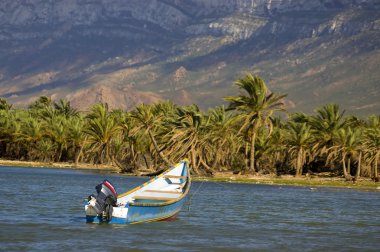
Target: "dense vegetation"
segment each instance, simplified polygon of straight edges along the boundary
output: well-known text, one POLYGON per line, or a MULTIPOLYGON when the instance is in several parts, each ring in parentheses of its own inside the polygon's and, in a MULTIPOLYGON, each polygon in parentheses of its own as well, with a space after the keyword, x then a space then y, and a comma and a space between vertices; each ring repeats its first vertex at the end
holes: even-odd
POLYGON ((87 163, 116 165, 126 172, 157 171, 186 157, 190 159, 192 170, 195 174, 213 174, 217 171, 232 171, 236 173, 253 173, 293 174, 298 177, 304 173, 327 172, 337 175, 342 175, 348 180, 357 179, 360 175, 378 179, 378 162, 380 155, 380 116, 372 116, 363 120, 353 116, 344 116, 344 112, 339 110, 338 105, 329 104, 315 110, 315 114, 309 115, 301 113, 283 114, 282 119, 279 115, 284 113, 282 99, 286 96, 270 93, 267 89, 265 83, 260 77, 249 74, 234 82, 241 94, 224 98, 229 102, 227 109, 223 106, 213 108, 206 112, 200 111, 197 105, 181 106, 165 101, 150 105, 142 104, 130 111, 110 110, 106 104, 94 104, 86 114, 79 113, 65 100, 54 102, 50 98, 42 96, 26 109, 13 108, 6 99, 0 98, 0 158, 31 161, 87 163))

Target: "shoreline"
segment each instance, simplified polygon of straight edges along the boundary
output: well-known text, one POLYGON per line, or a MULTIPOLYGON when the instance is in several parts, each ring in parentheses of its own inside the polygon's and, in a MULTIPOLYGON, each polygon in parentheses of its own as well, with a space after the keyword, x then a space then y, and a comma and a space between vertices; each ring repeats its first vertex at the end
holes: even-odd
MULTIPOLYGON (((368 178, 360 178, 357 183, 350 182, 341 177, 329 177, 318 175, 308 176, 304 175, 301 177, 297 178, 291 175, 276 176, 274 175, 236 175, 231 172, 216 172, 214 177, 192 176, 192 180, 200 182, 205 181, 210 182, 255 184, 274 185, 295 186, 303 186, 310 187, 310 190, 315 190, 315 187, 330 187, 360 189, 368 189, 380 191, 380 183, 377 183, 368 178)), ((73 163, 53 162, 36 162, 28 161, 6 160, 0 159, 0 170, 2 166, 26 167, 35 168, 50 168, 73 169, 79 169, 103 171, 116 172, 120 171, 119 167, 108 165, 97 165, 85 163, 81 163, 77 164, 73 163)), ((130 176, 138 176, 134 174, 124 174, 130 176)))
POLYGON ((5 166, 25 167, 36 168, 53 168, 74 169, 99 170, 108 171, 117 171, 121 170, 119 168, 115 166, 105 165, 100 165, 85 163, 78 163, 78 164, 66 162, 44 162, 30 161, 8 160, 0 159, 0 167, 5 166))
POLYGON ((217 182, 228 183, 257 184, 263 185, 292 186, 297 186, 310 187, 310 190, 315 190, 319 187, 333 187, 337 188, 358 189, 368 189, 372 191, 380 191, 380 183, 375 182, 369 178, 361 178, 355 183, 346 180, 342 177, 334 177, 314 176, 312 177, 304 175, 298 178, 291 175, 284 175, 280 176, 270 175, 261 175, 257 176, 247 175, 232 175, 231 173, 227 176, 218 174, 214 177, 198 177, 193 180, 198 181, 205 181, 219 183, 217 182))

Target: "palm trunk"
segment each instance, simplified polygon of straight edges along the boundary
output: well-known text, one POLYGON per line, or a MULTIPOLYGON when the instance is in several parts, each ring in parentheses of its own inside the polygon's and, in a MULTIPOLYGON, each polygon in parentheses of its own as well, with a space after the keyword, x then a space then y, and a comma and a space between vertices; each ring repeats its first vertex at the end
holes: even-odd
POLYGON ((250 159, 250 167, 249 172, 254 175, 255 173, 255 144, 256 134, 255 127, 254 127, 251 138, 251 142, 250 159))
POLYGON ((355 181, 357 181, 360 175, 361 169, 361 165, 362 153, 360 150, 359 155, 358 165, 355 176, 355 181))
POLYGON ((149 171, 150 168, 147 160, 145 154, 142 154, 143 159, 146 166, 146 170, 147 168, 149 171))
POLYGON ((58 151, 56 159, 56 162, 60 162, 60 161, 62 154, 62 145, 60 142, 58 145, 58 151))
MULTIPOLYGON (((216 166, 217 168, 218 164, 218 161, 215 157, 212 163, 212 167, 214 170, 216 166)), ((219 170, 218 168, 219 172, 223 171, 222 170, 222 166, 223 165, 219 164, 219 170)))
POLYGON ((169 161, 162 153, 159 149, 158 145, 153 135, 149 129, 148 128, 148 133, 151 140, 154 146, 156 151, 160 157, 166 164, 170 166, 171 165, 169 161))
POLYGON ((100 160, 100 164, 104 164, 104 159, 105 153, 104 155, 105 150, 105 146, 103 143, 101 151, 99 154, 100 154, 99 158, 100 160))
POLYGON ((105 158, 107 159, 105 159, 107 166, 110 162, 110 154, 109 150, 110 148, 108 144, 107 143, 105 150, 105 158))
POLYGON ((0 157, 3 157, 5 155, 6 151, 6 142, 4 142, 0 141, 0 157))
POLYGON ((302 170, 301 172, 302 166, 302 149, 301 147, 297 154, 296 169, 296 177, 300 177, 298 176, 302 175, 302 170))
POLYGON ((249 169, 249 165, 248 150, 248 142, 246 142, 245 147, 245 170, 243 171, 248 171, 249 169))
POLYGON ((87 140, 87 136, 85 136, 84 140, 80 143, 79 148, 80 146, 79 151, 76 156, 75 159, 75 164, 78 164, 80 162, 81 158, 83 155, 83 151, 85 144, 87 140))
POLYGON ((125 171, 126 169, 122 163, 118 160, 115 158, 113 158, 112 162, 118 167, 119 167, 121 172, 125 171))
POLYGON ((201 158, 200 162, 205 168, 208 174, 213 175, 214 174, 212 168, 208 166, 206 162, 202 159, 201 158))
POLYGON ((351 179, 347 172, 346 164, 345 161, 346 163, 345 157, 346 159, 346 153, 343 153, 342 163, 343 167, 343 170, 344 176, 347 181, 351 180, 351 179))
POLYGON ((137 165, 136 164, 137 154, 134 149, 134 145, 130 142, 130 159, 134 170, 135 168, 136 170, 137 165))
POLYGON ((347 161, 347 170, 348 176, 349 174, 351 178, 351 157, 349 157, 347 161))
POLYGON ((196 156, 193 145, 191 148, 191 158, 192 168, 196 175, 197 174, 198 176, 199 172, 196 160, 196 156))
POLYGON ((82 146, 78 147, 79 146, 75 147, 75 154, 74 161, 75 165, 78 165, 80 156, 82 151, 82 146))
POLYGON ((375 156, 374 165, 374 175, 375 179, 378 178, 378 164, 379 152, 377 152, 375 156))
POLYGON ((108 143, 106 147, 106 157, 107 165, 110 164, 112 164, 113 157, 113 153, 111 147, 111 143, 108 143))

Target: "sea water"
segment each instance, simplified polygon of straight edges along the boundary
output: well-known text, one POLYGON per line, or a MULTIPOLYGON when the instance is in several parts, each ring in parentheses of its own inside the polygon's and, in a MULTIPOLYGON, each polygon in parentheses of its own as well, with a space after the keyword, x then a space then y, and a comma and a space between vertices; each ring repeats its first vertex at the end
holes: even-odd
POLYGON ((349 189, 299 187, 205 182, 193 182, 188 201, 175 221, 130 225, 86 224, 84 210, 84 199, 95 191, 95 186, 107 178, 114 184, 118 192, 122 193, 146 181, 147 178, 130 177, 112 173, 83 170, 39 168, 0 167, 0 251, 112 251, 129 250, 152 251, 380 251, 380 192, 349 189))

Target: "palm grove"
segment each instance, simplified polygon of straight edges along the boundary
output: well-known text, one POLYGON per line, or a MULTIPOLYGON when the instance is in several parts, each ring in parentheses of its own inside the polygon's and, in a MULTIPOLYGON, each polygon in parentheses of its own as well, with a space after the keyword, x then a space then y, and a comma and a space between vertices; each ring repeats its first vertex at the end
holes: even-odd
POLYGON ((101 103, 93 105, 88 113, 79 113, 65 99, 55 102, 43 95, 26 109, 13 108, 4 98, 0 98, 0 158, 30 161, 88 163, 120 166, 121 171, 139 174, 143 171, 157 171, 186 157, 190 160, 193 174, 212 175, 217 171, 231 171, 235 173, 266 174, 292 174, 299 176, 306 172, 318 172, 323 171, 344 176, 347 180, 356 179, 360 176, 370 177, 378 180, 378 161, 380 157, 380 115, 372 116, 364 120, 351 116, 344 116, 344 112, 340 111, 338 105, 329 104, 315 110, 313 116, 302 113, 287 114, 286 120, 273 116, 283 112, 283 96, 268 91, 265 82, 259 77, 248 74, 235 82, 240 95, 223 98, 229 103, 228 107, 221 106, 210 109, 206 112, 201 111, 197 105, 185 106, 178 106, 169 101, 164 101, 150 105, 142 104, 130 111, 110 110, 106 104, 101 103))

